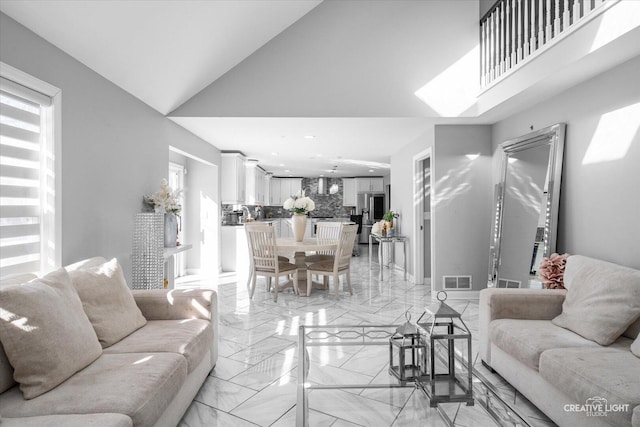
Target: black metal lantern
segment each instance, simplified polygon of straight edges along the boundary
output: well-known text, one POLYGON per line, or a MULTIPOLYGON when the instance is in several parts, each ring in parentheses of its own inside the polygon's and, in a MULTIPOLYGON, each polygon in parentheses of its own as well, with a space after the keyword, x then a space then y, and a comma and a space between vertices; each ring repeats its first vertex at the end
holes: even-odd
POLYGON ((436 407, 438 403, 449 402, 464 402, 469 406, 473 405, 472 371, 471 356, 471 333, 461 318, 460 314, 444 302, 447 296, 446 292, 440 291, 437 296, 438 302, 428 306, 418 321, 418 324, 425 332, 429 347, 429 384, 425 387, 422 383, 418 383, 429 398, 431 407, 436 407), (427 315, 424 324, 420 321, 427 315), (456 364, 456 352, 459 356, 456 364))
POLYGON ((407 311, 405 315, 407 322, 397 328, 395 332, 389 339, 389 351, 390 357, 389 372, 395 376, 403 383, 410 381, 417 381, 427 378, 427 346, 424 336, 419 331, 418 327, 410 322, 410 315, 407 311), (395 362, 394 353, 397 355, 397 363, 395 362))

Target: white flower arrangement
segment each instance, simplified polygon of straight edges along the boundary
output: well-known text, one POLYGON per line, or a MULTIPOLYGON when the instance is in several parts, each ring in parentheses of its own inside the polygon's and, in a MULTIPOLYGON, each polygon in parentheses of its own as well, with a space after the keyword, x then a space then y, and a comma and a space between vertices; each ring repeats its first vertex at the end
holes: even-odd
POLYGON ((382 232, 384 228, 384 224, 381 222, 375 222, 372 226, 372 228, 371 233, 377 235, 382 235, 382 232))
POLYGON ((305 191, 303 190, 300 196, 293 196, 287 199, 283 204, 283 208, 294 213, 301 214, 305 214, 315 209, 315 204, 313 200, 305 195, 305 191))
POLYGON ((182 189, 174 191, 168 184, 167 179, 162 179, 159 191, 151 195, 144 196, 144 202, 153 208, 158 213, 172 213, 179 216, 181 212, 181 205, 179 202, 182 189))

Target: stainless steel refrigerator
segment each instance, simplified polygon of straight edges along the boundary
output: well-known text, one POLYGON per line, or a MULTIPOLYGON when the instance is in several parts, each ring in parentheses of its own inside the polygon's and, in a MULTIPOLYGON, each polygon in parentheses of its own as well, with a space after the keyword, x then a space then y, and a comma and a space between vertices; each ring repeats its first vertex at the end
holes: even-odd
POLYGON ((363 227, 359 242, 362 243, 367 243, 369 235, 371 231, 371 224, 378 221, 382 220, 386 210, 386 202, 384 193, 359 193, 357 197, 356 214, 363 215, 363 227))

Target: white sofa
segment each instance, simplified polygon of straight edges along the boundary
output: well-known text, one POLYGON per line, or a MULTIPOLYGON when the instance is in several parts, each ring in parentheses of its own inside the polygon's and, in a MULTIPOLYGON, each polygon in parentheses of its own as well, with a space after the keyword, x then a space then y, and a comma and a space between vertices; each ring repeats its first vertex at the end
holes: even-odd
MULTIPOLYGON (((217 294, 210 290, 133 290, 133 300, 146 320, 143 326, 113 344, 98 346, 99 354, 97 358, 52 389, 32 398, 26 399, 20 386, 13 381, 14 369, 7 356, 11 353, 4 339, 0 348, 0 412, 2 427, 23 426, 158 426, 176 426, 217 361, 217 294)), ((103 258, 93 258, 67 267, 68 271, 93 271, 106 262, 103 258)), ((4 281, 0 286, 0 294, 10 286, 16 284, 16 278, 4 281)), ((100 328, 89 315, 96 332, 100 328)), ((83 308, 87 311, 84 299, 83 308)))
POLYGON ((479 350, 482 361, 502 376, 555 422, 561 426, 627 426, 640 427, 640 299, 640 271, 581 256, 571 256, 567 261, 564 278, 566 290, 540 289, 484 289, 480 294, 479 333, 479 350), (602 334, 607 335, 609 344, 602 345, 602 334), (574 316, 573 323, 565 321, 567 316, 574 316), (592 330, 601 335, 592 336, 592 330))

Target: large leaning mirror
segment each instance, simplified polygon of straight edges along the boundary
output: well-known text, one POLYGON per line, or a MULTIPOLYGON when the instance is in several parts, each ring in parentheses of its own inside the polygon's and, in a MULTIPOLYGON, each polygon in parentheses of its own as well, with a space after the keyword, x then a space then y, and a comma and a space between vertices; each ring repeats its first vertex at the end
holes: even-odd
POLYGON ((500 180, 495 189, 495 219, 493 225, 489 274, 489 287, 514 288, 542 287, 537 275, 538 267, 543 257, 547 257, 555 251, 560 188, 563 158, 565 124, 556 124, 547 128, 539 130, 501 144, 502 155, 500 180))

